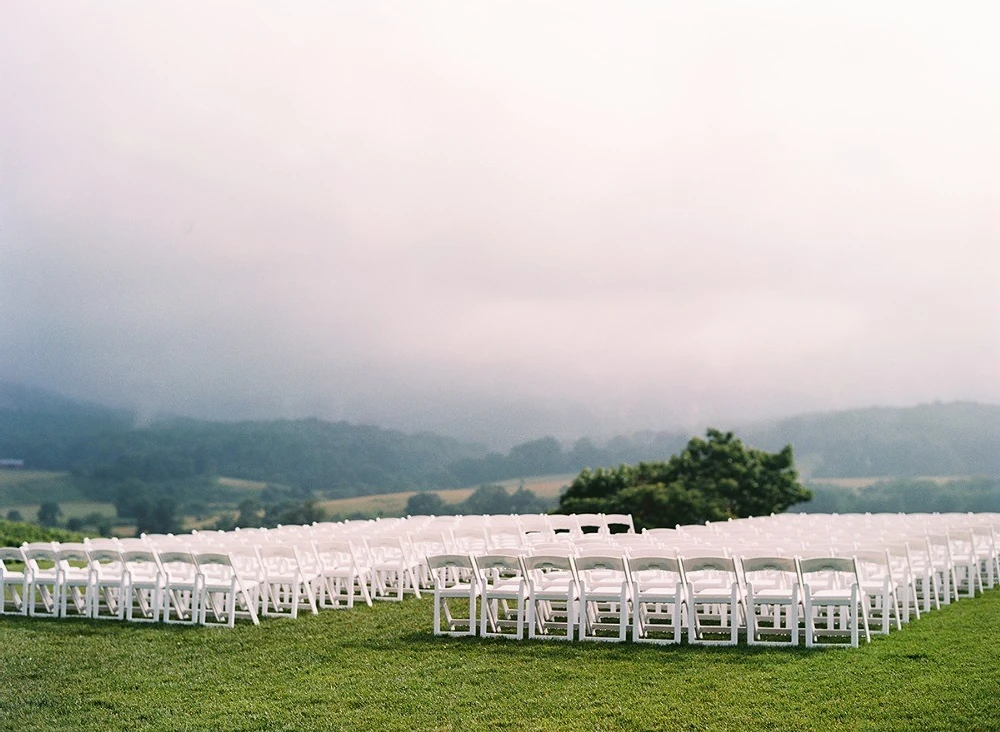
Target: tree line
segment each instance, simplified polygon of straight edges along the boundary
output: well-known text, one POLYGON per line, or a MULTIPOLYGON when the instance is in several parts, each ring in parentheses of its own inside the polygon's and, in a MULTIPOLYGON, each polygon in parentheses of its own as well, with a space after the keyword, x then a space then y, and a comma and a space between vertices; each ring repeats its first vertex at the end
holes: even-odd
POLYGON ((820 483, 810 484, 813 495, 813 499, 794 507, 790 511, 809 513, 958 513, 973 512, 1000 513, 1000 478, 979 477, 942 482, 927 480, 904 479, 880 482, 858 489, 820 483))

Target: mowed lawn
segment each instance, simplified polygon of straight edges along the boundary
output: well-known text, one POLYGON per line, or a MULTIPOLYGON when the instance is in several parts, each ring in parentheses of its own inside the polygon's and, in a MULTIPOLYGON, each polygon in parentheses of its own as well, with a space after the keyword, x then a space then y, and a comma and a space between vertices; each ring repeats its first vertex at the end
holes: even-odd
POLYGON ((857 650, 660 647, 625 644, 539 642, 444 638, 431 635, 431 604, 428 599, 302 616, 298 620, 266 619, 259 628, 243 623, 232 629, 128 625, 105 621, 47 620, 4 616, 0 621, 0 730, 162 730, 166 729, 259 730, 343 729, 448 730, 758 730, 984 730, 1000 728, 1000 589, 973 600, 963 600, 857 650))

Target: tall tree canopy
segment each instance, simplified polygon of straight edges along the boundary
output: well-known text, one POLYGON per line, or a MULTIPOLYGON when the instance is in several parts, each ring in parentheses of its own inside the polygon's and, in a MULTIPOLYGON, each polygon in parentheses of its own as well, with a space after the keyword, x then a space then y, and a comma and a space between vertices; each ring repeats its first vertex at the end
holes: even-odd
POLYGON ((681 453, 664 462, 649 462, 581 472, 560 499, 559 513, 631 513, 637 528, 671 527, 680 524, 688 524, 764 515, 783 511, 793 504, 809 500, 812 494, 799 482, 790 444, 775 454, 748 447, 732 434, 709 428, 705 439, 693 437, 681 453))

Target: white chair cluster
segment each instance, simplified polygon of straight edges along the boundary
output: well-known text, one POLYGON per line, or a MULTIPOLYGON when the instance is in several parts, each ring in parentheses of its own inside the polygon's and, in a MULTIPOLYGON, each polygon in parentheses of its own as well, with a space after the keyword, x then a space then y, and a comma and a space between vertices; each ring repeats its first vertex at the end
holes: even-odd
POLYGON ((360 602, 370 606, 374 600, 401 600, 431 587, 425 556, 446 551, 485 551, 529 537, 553 537, 559 532, 590 530, 605 536, 619 522, 631 530, 631 517, 593 515, 583 527, 575 518, 536 516, 479 517, 480 521, 429 517, 317 523, 312 525, 202 532, 179 535, 145 535, 136 539, 89 538, 80 543, 26 543, 19 547, 0 547, 0 614, 232 626, 238 618, 258 623, 263 616, 296 617, 300 609, 315 613, 324 608, 347 609, 360 602))
POLYGON ((636 532, 630 515, 531 515, 444 517, 427 516, 169 535, 145 535, 136 539, 88 539, 81 543, 39 543, 0 548, 0 614, 232 626, 240 618, 256 624, 264 617, 297 617, 299 612, 349 608, 434 592, 435 632, 523 637, 634 640, 641 642, 735 643, 741 636, 751 643, 815 643, 842 640, 856 646, 859 637, 869 638, 869 623, 885 634, 925 612, 994 586, 1000 573, 995 526, 1000 526, 1000 514, 866 515, 785 515, 636 532))
POLYGON ((858 646, 860 638, 870 642, 872 629, 886 634, 926 612, 995 585, 999 570, 996 527, 1000 526, 1000 514, 871 515, 784 515, 619 534, 559 533, 542 538, 525 534, 519 546, 509 541, 503 549, 443 553, 426 558, 434 589, 434 633, 438 635, 624 641, 630 636, 636 642, 735 645, 744 637, 747 643, 796 646, 802 637, 806 646, 858 646))

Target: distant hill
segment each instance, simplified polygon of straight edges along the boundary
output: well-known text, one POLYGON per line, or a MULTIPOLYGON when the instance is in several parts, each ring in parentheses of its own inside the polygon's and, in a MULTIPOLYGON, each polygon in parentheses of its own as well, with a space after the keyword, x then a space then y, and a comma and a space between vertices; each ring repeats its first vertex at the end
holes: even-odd
POLYGON ((909 408, 893 408, 881 407, 804 415, 751 426, 738 432, 745 441, 763 449, 774 450, 785 444, 792 444, 801 470, 815 479, 825 477, 909 477, 943 475, 1000 476, 1000 406, 964 402, 927 404, 909 408))
MULTIPOLYGON (((964 403, 922 405, 910 408, 874 408, 805 415, 737 427, 718 425, 736 433, 746 444, 774 452, 791 443, 800 475, 808 479, 862 477, 906 478, 928 476, 1000 476, 1000 406, 964 403)), ((618 437, 601 446, 583 438, 566 450, 550 437, 516 446, 506 455, 492 454, 484 458, 462 461, 451 469, 470 482, 563 472, 576 472, 582 468, 661 460, 683 449, 691 435, 676 432, 647 432, 618 437)))
POLYGON ((113 435, 125 435, 132 429, 134 418, 131 413, 74 400, 36 388, 8 382, 0 381, 0 458, 23 459, 26 466, 36 469, 67 470, 92 455, 94 441, 113 435))
POLYGON ((482 446, 432 434, 410 434, 374 427, 313 419, 239 422, 233 423, 183 419, 158 420, 145 427, 135 427, 132 414, 83 403, 30 387, 0 381, 0 457, 20 459, 31 469, 66 470, 103 480, 137 480, 151 484, 216 474, 282 484, 332 497, 413 489, 459 486, 458 479, 448 469, 455 461, 484 457, 488 451, 482 446))
MULTIPOLYGON (((585 468, 665 459, 682 449, 691 435, 681 431, 643 432, 598 444, 584 437, 566 447, 550 436, 518 445, 505 454, 488 452, 483 446, 429 433, 411 434, 374 427, 315 419, 229 422, 169 418, 138 428, 131 413, 76 401, 30 387, 0 381, 0 458, 24 459, 28 468, 66 471, 103 481, 135 480, 151 484, 221 475, 289 486, 304 495, 313 494, 331 498, 409 490, 458 487, 540 475, 573 473, 585 468)), ((830 477, 1000 476, 1000 407, 968 403, 952 403, 903 408, 875 408, 806 415, 752 425, 733 430, 748 444, 771 451, 792 443, 802 476, 815 480, 830 477)))

